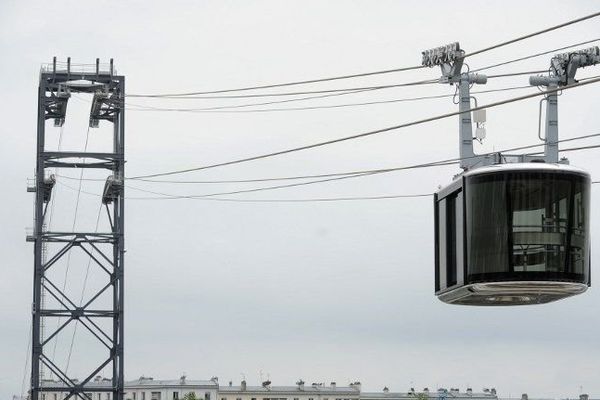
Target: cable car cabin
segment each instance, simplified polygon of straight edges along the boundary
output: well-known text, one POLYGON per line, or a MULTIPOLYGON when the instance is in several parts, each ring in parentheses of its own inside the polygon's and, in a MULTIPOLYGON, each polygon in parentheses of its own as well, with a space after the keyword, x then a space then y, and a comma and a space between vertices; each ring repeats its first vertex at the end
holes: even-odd
POLYGON ((434 195, 435 215, 435 231, 436 297, 447 303, 469 305, 521 305, 547 303, 584 292, 590 284, 590 241, 589 226, 591 178, 587 172, 567 165, 536 163, 516 163, 487 166, 466 172, 434 195))

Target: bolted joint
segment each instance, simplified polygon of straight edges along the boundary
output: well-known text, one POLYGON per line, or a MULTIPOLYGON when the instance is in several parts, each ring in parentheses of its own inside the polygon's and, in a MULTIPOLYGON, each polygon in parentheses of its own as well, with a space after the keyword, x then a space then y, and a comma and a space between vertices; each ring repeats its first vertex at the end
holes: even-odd
POLYGON ((474 73, 468 73, 467 76, 468 82, 472 84, 486 84, 487 82, 487 75, 474 73))
POLYGON ((84 316, 84 310, 82 307, 78 307, 71 311, 71 315, 73 319, 77 320, 84 316))

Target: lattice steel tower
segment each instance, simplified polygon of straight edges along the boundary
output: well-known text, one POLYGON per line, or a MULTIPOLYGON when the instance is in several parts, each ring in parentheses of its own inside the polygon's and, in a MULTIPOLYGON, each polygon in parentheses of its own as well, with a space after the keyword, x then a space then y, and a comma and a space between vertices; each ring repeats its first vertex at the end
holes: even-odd
MULTIPOLYGON (((124 100, 125 78, 114 74, 112 58, 109 65, 101 65, 97 59, 95 64, 74 66, 69 63, 57 65, 55 57, 53 63, 42 67, 39 83, 37 129, 37 159, 35 184, 27 189, 35 194, 34 230, 26 239, 34 243, 34 269, 32 319, 31 400, 42 400, 44 392, 62 392, 65 398, 78 397, 84 400, 92 400, 93 393, 111 393, 107 398, 122 400, 124 383, 123 357, 124 253, 124 100), (111 174, 105 182, 100 206, 105 209, 110 228, 103 232, 90 232, 53 231, 45 221, 56 178, 51 172, 51 168, 71 169, 76 168, 109 170, 111 174), (46 121, 54 119, 54 126, 61 127, 65 120, 67 105, 72 93, 93 94, 93 99, 90 112, 89 127, 96 128, 101 120, 113 123, 112 152, 47 151, 45 147, 46 139, 46 121), (54 360, 48 344, 71 324, 78 324, 103 345, 102 361, 96 364, 79 379, 69 377, 67 369, 54 360), (84 252, 94 267, 98 267, 105 279, 86 301, 79 302, 53 281, 49 273, 59 260, 76 250, 84 252), (112 366, 112 378, 99 382, 93 380, 98 373, 112 366), (58 380, 42 381, 39 374, 43 368, 49 370, 58 380), (54 329, 52 324, 44 324, 44 320, 59 321, 54 329)), ((81 348, 72 355, 89 358, 85 348, 81 348)))

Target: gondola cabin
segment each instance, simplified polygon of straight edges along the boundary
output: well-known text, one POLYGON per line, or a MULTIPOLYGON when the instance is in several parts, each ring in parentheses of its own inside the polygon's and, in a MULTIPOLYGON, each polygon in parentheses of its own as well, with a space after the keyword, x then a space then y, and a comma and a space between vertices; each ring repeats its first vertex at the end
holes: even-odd
POLYGON ((497 164, 468 170, 434 195, 435 221, 435 293, 440 300, 447 303, 466 305, 522 305, 546 303, 585 292, 590 284, 590 244, 589 225, 591 180, 587 172, 569 165, 532 162, 534 163, 497 164))

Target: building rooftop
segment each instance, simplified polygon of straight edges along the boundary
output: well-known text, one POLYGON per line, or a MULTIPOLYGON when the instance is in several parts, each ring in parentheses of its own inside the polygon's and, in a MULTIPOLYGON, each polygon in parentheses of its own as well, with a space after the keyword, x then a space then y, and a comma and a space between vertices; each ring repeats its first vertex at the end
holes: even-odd
MULTIPOLYGON (((156 387, 188 387, 192 386, 197 387, 204 387, 217 389, 219 388, 218 381, 214 380, 189 380, 184 377, 178 379, 162 380, 156 380, 151 377, 141 377, 136 380, 125 381, 125 387, 128 388, 156 387)), ((85 385, 87 387, 94 388, 111 386, 111 379, 107 378, 102 378, 98 376, 85 385)), ((62 388, 67 387, 61 380, 46 380, 41 380, 41 386, 48 387, 62 388)), ((74 379, 75 383, 78 383, 78 380, 74 379)))
POLYGON ((344 393, 359 394, 360 392, 358 388, 346 386, 307 385, 301 386, 297 385, 293 386, 246 386, 244 390, 241 385, 236 385, 232 386, 219 386, 219 392, 223 393, 232 392, 255 392, 266 393, 270 392, 301 393, 344 393))

